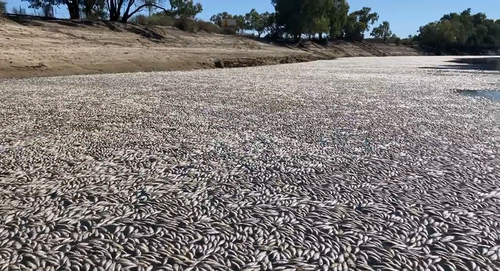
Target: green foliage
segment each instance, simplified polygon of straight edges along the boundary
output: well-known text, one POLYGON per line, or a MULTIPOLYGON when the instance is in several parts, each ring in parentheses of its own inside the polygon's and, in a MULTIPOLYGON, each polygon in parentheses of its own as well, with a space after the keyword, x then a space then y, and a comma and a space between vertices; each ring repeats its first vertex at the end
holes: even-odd
POLYGON ((235 29, 239 32, 243 32, 243 31, 248 29, 249 27, 246 22, 245 17, 244 15, 235 15, 234 14, 233 19, 236 20, 236 24, 235 29))
POLYGON ((190 32, 196 32, 199 30, 194 20, 190 18, 180 18, 174 21, 174 27, 175 27, 183 31, 190 32))
POLYGON ((346 23, 344 26, 344 38, 350 40, 355 40, 359 41, 363 40, 364 32, 365 31, 367 27, 365 23, 359 21, 356 15, 355 15, 351 13, 347 18, 346 23))
POLYGON ((199 3, 194 4, 193 0, 169 0, 170 4, 170 11, 173 15, 181 17, 194 18, 195 16, 203 11, 202 5, 199 3))
POLYGON ((381 39, 385 42, 384 43, 392 36, 392 32, 390 29, 390 25, 388 21, 383 21, 380 25, 372 30, 371 34, 374 38, 381 39))
POLYGON ((29 8, 38 9, 42 9, 46 17, 50 16, 52 11, 52 7, 57 7, 63 5, 67 7, 71 19, 77 19, 84 17, 91 19, 108 19, 112 21, 119 21, 126 22, 137 13, 144 9, 148 9, 150 14, 155 7, 173 16, 185 18, 193 18, 198 14, 202 12, 202 5, 198 3, 194 4, 193 0, 170 0, 170 11, 158 5, 164 0, 21 0, 29 3, 29 8))
MULTIPOLYGON (((87 19, 99 19, 103 20, 104 19, 108 19, 108 12, 106 6, 105 0, 83 0, 83 4, 82 8, 83 14, 87 19)), ((45 17, 51 17, 49 16, 45 15, 47 16, 45 17)), ((47 14, 46 11, 45 14, 47 14)))
POLYGON ((222 33, 222 29, 216 25, 211 22, 209 22, 201 20, 196 20, 195 18, 195 21, 199 30, 200 31, 204 31, 210 33, 222 33))
POLYGON ((379 19, 379 15, 375 12, 371 12, 372 9, 369 7, 363 7, 361 10, 355 11, 351 14, 354 15, 357 19, 357 21, 363 23, 366 27, 365 31, 368 31, 370 26, 371 25, 375 24, 378 20, 379 19))
POLYGON ((245 21, 244 26, 247 28, 244 30, 249 30, 256 31, 259 38, 266 31, 268 31, 270 26, 271 26, 270 21, 270 19, 272 15, 271 13, 267 12, 260 14, 254 9, 252 9, 249 13, 245 14, 244 19, 245 21))
POLYGON ((402 41, 401 38, 398 37, 394 39, 394 41, 395 45, 399 46, 400 45, 402 41))
POLYGON ((2 1, 0 1, 0 14, 5 13, 7 9, 6 8, 6 3, 2 1))
POLYGON ((153 14, 150 16, 142 15, 138 15, 132 18, 131 22, 143 25, 147 25, 168 26, 174 26, 174 18, 171 17, 162 12, 163 13, 157 13, 153 14))
POLYGON ((77 19, 81 18, 82 8, 86 5, 88 5, 89 1, 83 0, 20 0, 29 3, 28 8, 38 10, 42 10, 44 15, 48 17, 54 17, 52 12, 53 8, 64 4, 67 8, 71 19, 77 19))
POLYGON ((219 26, 220 27, 222 27, 222 24, 223 20, 228 19, 232 19, 233 17, 234 16, 226 12, 222 12, 224 13, 221 13, 211 16, 210 21, 219 26))
POLYGON ((369 30, 370 26, 374 24, 379 19, 379 15, 375 12, 371 12, 371 8, 367 7, 363 7, 361 10, 355 11, 349 14, 347 18, 346 23, 344 27, 344 38, 351 40, 355 40, 359 41, 363 40, 365 32, 369 30))
POLYGON ((435 22, 432 22, 424 26, 420 27, 419 34, 416 38, 418 40, 420 45, 435 47, 439 50, 451 44, 462 44, 467 46, 500 45, 500 24, 498 24, 499 20, 494 20, 488 19, 484 13, 471 14, 471 9, 467 9, 460 13, 452 13, 442 16, 440 20, 435 22))
POLYGON ((214 15, 210 18, 210 21, 216 25, 225 29, 223 30, 225 34, 234 34, 237 32, 241 32, 250 28, 246 19, 246 16, 242 15, 233 15, 226 12, 224 12, 214 15), (236 22, 236 26, 224 27, 223 28, 222 22, 227 19, 234 19, 236 22))
MULTIPOLYGON (((346 28, 346 24, 349 22, 348 17, 349 6, 345 0, 272 0, 276 13, 275 21, 277 26, 289 35, 298 40, 303 35, 313 36, 317 34, 320 38, 323 34, 328 34, 333 39, 342 37, 342 33, 346 28)), ((361 25, 353 22, 347 28, 350 30, 358 29, 361 25)))
POLYGON ((227 35, 236 35, 237 33, 237 32, 236 28, 232 28, 230 27, 228 28, 221 28, 221 33, 227 35))
POLYGON ((453 25, 450 21, 443 21, 437 22, 430 23, 420 28, 419 33, 420 33, 419 38, 420 44, 423 44, 436 47, 437 48, 443 48, 447 44, 454 42, 456 39, 456 32, 453 25))
POLYGON ((340 38, 342 34, 344 27, 346 24, 349 10, 349 6, 345 0, 329 0, 326 8, 330 12, 328 13, 329 21, 329 33, 331 39, 340 38))
POLYGON ((292 36, 298 41, 304 32, 303 31, 308 19, 311 20, 311 15, 306 13, 310 11, 307 8, 307 3, 314 0, 272 0, 272 4, 274 5, 276 13, 276 23, 283 27, 284 32, 292 36))
POLYGON ((201 20, 189 18, 185 17, 175 18, 162 12, 158 13, 155 13, 150 16, 142 15, 138 15, 134 17, 130 20, 131 22, 143 25, 169 26, 173 26, 181 30, 188 32, 195 32, 204 31, 210 33, 223 33, 223 30, 212 22, 208 22, 201 20))

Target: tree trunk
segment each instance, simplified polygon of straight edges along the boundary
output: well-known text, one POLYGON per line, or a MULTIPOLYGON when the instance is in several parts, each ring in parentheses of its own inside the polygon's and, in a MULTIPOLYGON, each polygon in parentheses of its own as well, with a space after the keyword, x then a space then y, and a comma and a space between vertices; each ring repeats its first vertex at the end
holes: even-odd
POLYGON ((109 12, 109 20, 112 21, 118 21, 119 17, 119 12, 117 11, 116 0, 107 0, 107 5, 109 12))
POLYGON ((110 19, 108 20, 113 21, 118 21, 119 19, 120 14, 116 9, 116 8, 112 10, 110 10, 110 19))
POLYGON ((66 5, 67 5, 70 17, 70 19, 80 19, 79 5, 77 0, 68 0, 66 1, 66 5))

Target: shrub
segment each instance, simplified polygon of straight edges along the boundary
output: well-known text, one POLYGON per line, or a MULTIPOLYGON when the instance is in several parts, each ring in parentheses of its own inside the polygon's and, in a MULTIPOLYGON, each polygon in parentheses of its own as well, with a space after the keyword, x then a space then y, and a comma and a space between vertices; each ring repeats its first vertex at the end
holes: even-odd
POLYGON ((413 46, 413 41, 410 39, 404 39, 400 42, 404 45, 407 46, 413 46))
POLYGON ((143 25, 173 26, 183 31, 189 32, 193 32, 204 31, 210 33, 216 33, 229 34, 233 35, 236 34, 236 29, 232 28, 221 28, 214 23, 201 20, 197 19, 186 18, 182 18, 176 19, 162 13, 157 13, 150 16, 140 15, 135 16, 130 20, 131 22, 143 25))
POLYGON ((162 14, 157 13, 159 14, 154 14, 150 16, 140 15, 138 15, 134 17, 130 20, 131 22, 143 25, 148 25, 169 26, 173 26, 174 24, 174 20, 172 17, 162 14))
POLYGON ((395 42, 396 45, 400 45, 401 43, 401 38, 396 38, 394 42, 395 42))
POLYGON ((147 25, 149 22, 148 17, 147 17, 144 15, 137 15, 130 19, 130 22, 139 24, 143 25, 147 25))
POLYGON ((196 32, 199 30, 198 27, 197 23, 193 19, 187 18, 182 18, 175 20, 174 25, 174 27, 175 27, 183 31, 190 32, 196 32))
POLYGON ((154 14, 150 17, 149 18, 149 23, 152 25, 169 26, 173 26, 174 24, 174 20, 172 17, 162 14, 154 14))
POLYGON ((222 34, 229 35, 236 35, 237 33, 236 29, 231 27, 226 27, 222 29, 222 34))
POLYGON ((200 20, 197 20, 195 21, 198 26, 198 28, 200 31, 204 31, 210 33, 222 33, 221 28, 211 22, 208 22, 200 20))

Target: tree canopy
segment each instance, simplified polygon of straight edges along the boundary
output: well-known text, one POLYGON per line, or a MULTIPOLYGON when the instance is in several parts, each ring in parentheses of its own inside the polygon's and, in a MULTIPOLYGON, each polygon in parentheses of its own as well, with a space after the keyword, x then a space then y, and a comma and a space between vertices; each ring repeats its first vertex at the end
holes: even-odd
MULTIPOLYGON (((394 34, 389 21, 384 21, 377 26, 373 27, 379 21, 379 14, 370 7, 363 7, 358 10, 351 10, 347 0, 269 0, 274 8, 274 12, 265 11, 261 13, 254 9, 245 14, 231 14, 223 11, 210 17, 211 27, 232 33, 249 31, 255 33, 259 37, 266 35, 273 38, 292 38, 297 41, 305 37, 332 40, 339 39, 361 41, 368 33, 376 39, 385 42, 389 40, 398 43, 402 40, 394 34), (236 24, 229 29, 222 24, 225 19, 234 19, 236 24)), ((158 9, 162 11, 153 16, 164 16, 171 19, 188 18, 193 19, 204 10, 202 5, 191 0, 168 0, 169 9, 162 6, 166 0, 21 0, 29 3, 29 8, 42 9, 45 16, 53 16, 53 6, 65 6, 68 10, 71 18, 108 19, 112 21, 119 21, 126 22, 133 16, 145 9, 149 10, 158 9)), ((459 13, 455 12, 443 15, 439 20, 421 26, 418 31, 418 35, 410 36, 402 41, 417 42, 421 45, 436 48, 444 48, 451 45, 478 46, 500 45, 500 19, 490 19, 483 13, 472 14, 471 9, 467 9, 459 13)), ((5 3, 0 1, 0 11, 5 8, 5 3)))
POLYGON ((154 8, 162 10, 171 16, 193 18, 198 14, 202 12, 202 5, 198 3, 196 4, 191 0, 169 0, 170 8, 168 9, 161 6, 161 0, 21 0, 29 3, 29 8, 38 9, 45 9, 54 6, 66 6, 71 19, 78 19, 83 17, 91 19, 108 19, 112 21, 118 21, 127 22, 133 16, 142 10, 146 8, 150 9, 154 8))
POLYGON ((380 25, 372 30, 371 35, 372 36, 375 38, 381 39, 385 42, 384 43, 393 35, 391 30, 390 27, 390 23, 387 21, 383 21, 380 25))
POLYGON ((0 1, 0 13, 2 13, 6 11, 6 3, 4 1, 0 1))
POLYGON ((414 38, 422 45, 435 47, 441 49, 451 44, 459 44, 472 46, 493 45, 500 45, 500 20, 488 19, 485 13, 480 13, 472 14, 470 8, 459 13, 450 13, 443 16, 437 21, 426 24, 419 29, 419 34, 414 38))

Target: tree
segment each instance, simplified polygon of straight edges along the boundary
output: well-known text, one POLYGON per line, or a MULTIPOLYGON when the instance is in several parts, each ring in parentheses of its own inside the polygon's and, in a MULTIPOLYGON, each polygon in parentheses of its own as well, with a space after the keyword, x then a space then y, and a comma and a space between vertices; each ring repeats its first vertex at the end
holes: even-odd
POLYGON ((270 13, 270 14, 266 22, 266 27, 268 32, 268 36, 276 39, 282 37, 284 32, 283 27, 277 24, 276 19, 276 13, 270 13))
POLYGON ((365 23, 358 21, 356 15, 355 15, 351 13, 347 18, 346 22, 344 26, 343 33, 344 38, 348 40, 354 40, 359 41, 363 40, 363 34, 366 29, 367 28, 365 23))
POLYGON ((160 9, 165 12, 169 16, 174 16, 184 18, 194 18, 198 14, 202 12, 202 5, 198 3, 194 5, 193 0, 170 0, 170 11, 158 5, 160 3, 156 0, 106 0, 106 5, 109 11, 109 16, 111 21, 116 21, 121 20, 122 22, 126 22, 135 14, 143 9, 152 7, 160 9))
POLYGON ((243 15, 234 15, 233 18, 236 22, 236 27, 235 27, 238 32, 240 32, 240 33, 249 28, 245 20, 245 16, 243 15))
POLYGON ((6 10, 6 3, 2 1, 0 1, 0 14, 4 13, 6 10))
POLYGON ((500 23, 490 23, 488 26, 488 31, 489 43, 491 44, 500 45, 500 23))
POLYGON ((446 46, 444 45, 451 43, 455 41, 455 35, 454 31, 453 26, 450 21, 444 21, 440 22, 436 22, 430 23, 424 26, 419 28, 419 41, 421 45, 426 45, 435 47, 439 52, 446 46))
POLYGON ((378 13, 374 12, 370 12, 373 10, 369 7, 363 7, 361 10, 355 11, 352 14, 358 19, 356 20, 362 23, 366 26, 365 31, 368 31, 371 25, 375 24, 378 21, 379 17, 378 13))
POLYGON ((274 15, 273 13, 267 12, 263 12, 265 13, 260 14, 260 22, 257 28, 255 28, 255 31, 257 31, 259 38, 263 32, 269 32, 273 25, 274 19, 272 18, 274 15))
POLYGON ((223 20, 228 19, 232 19, 233 17, 233 15, 232 15, 227 12, 224 12, 211 16, 210 21, 219 26, 220 27, 222 27, 222 24, 223 20))
POLYGON ((349 10, 349 6, 345 0, 329 0, 326 7, 329 11, 328 15, 329 19, 329 34, 331 39, 335 39, 340 37, 344 28, 346 24, 349 10))
POLYGON ((346 23, 344 27, 344 37, 347 39, 360 41, 363 40, 364 33, 369 30, 370 26, 376 22, 380 18, 376 12, 371 12, 371 8, 367 7, 363 7, 361 10, 355 11, 349 14, 347 18, 346 23))
POLYGON ((490 19, 483 13, 472 14, 471 9, 467 9, 460 13, 450 13, 442 16, 439 21, 433 22, 421 27, 417 38, 419 41, 420 45, 434 47, 439 50, 446 46, 449 48, 472 48, 475 46, 492 45, 496 45, 500 44, 500 24, 497 24, 497 21, 490 19))
POLYGON ((299 41, 304 29, 305 20, 308 14, 302 12, 304 7, 307 3, 307 1, 315 1, 313 0, 272 0, 272 4, 273 4, 275 8, 276 18, 276 23, 281 26, 285 32, 293 37, 297 41, 299 41))
POLYGON ((11 12, 12 14, 21 15, 27 15, 26 9, 21 7, 20 5, 19 8, 13 7, 12 6, 11 12))
POLYGON ((84 4, 82 9, 84 14, 87 19, 107 19, 108 12, 107 12, 106 8, 106 4, 105 0, 84 0, 84 4))
POLYGON ((246 13, 244 17, 246 25, 248 26, 248 29, 246 30, 254 30, 260 26, 261 18, 260 14, 255 10, 257 9, 252 9, 250 12, 246 13))
POLYGON ((271 15, 271 13, 267 12, 260 14, 254 9, 252 9, 249 13, 245 14, 245 25, 247 28, 247 30, 252 30, 257 32, 259 39, 263 33, 268 30, 269 26, 269 18, 271 15))
POLYGON ((199 3, 194 4, 193 0, 169 0, 170 2, 170 12, 175 16, 191 18, 194 18, 195 16, 203 11, 202 5, 199 3))
POLYGON ((53 7, 54 6, 64 5, 67 7, 70 17, 70 19, 79 19, 80 17, 81 7, 84 3, 83 0, 21 0, 29 3, 29 8, 36 9, 42 9, 46 10, 47 6, 53 7))
POLYGON ((401 38, 397 37, 393 39, 395 40, 394 41, 395 45, 399 46, 400 45, 402 41, 401 38))
POLYGON ((372 30, 371 36, 372 36, 375 38, 382 39, 385 44, 387 40, 387 39, 391 37, 392 33, 392 32, 390 29, 390 25, 388 21, 383 21, 380 25, 372 30))

